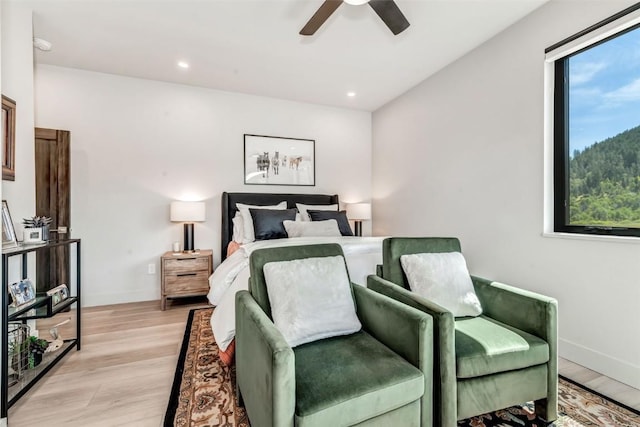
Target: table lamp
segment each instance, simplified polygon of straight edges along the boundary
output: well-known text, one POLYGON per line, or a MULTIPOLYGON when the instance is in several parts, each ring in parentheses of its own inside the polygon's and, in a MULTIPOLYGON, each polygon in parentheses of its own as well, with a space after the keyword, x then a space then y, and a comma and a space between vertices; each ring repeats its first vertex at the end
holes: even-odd
POLYGON ((355 226, 355 236, 362 236, 362 221, 371 219, 371 203, 354 203, 352 204, 348 204, 346 209, 348 218, 354 220, 355 226))
POLYGON ((183 252, 188 253, 195 252, 194 247, 194 222, 201 222, 205 220, 205 202, 195 202, 173 201, 170 208, 170 221, 175 222, 184 222, 184 241, 183 252))

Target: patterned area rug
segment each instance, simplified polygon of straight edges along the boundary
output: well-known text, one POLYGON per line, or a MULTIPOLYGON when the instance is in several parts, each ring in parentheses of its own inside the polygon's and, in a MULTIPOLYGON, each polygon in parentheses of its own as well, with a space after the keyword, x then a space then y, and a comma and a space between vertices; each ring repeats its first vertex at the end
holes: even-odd
MULTIPOLYGON (((188 321, 164 423, 165 427, 175 426, 180 427, 211 427, 215 426, 236 427, 249 427, 249 422, 244 408, 238 407, 235 397, 235 368, 225 366, 219 359, 217 346, 214 341, 210 325, 210 319, 213 308, 191 310, 188 321)), ((640 427, 640 412, 613 401, 599 394, 561 377, 559 383, 559 419, 550 426, 560 427, 603 426, 640 427)), ((458 427, 537 427, 548 426, 541 420, 536 418, 532 410, 532 402, 519 407, 514 407, 459 422, 458 427)))

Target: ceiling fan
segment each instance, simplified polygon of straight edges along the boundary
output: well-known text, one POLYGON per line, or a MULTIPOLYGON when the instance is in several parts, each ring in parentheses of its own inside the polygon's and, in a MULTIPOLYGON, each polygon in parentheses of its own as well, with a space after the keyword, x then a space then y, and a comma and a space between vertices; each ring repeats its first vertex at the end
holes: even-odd
POLYGON ((313 35, 343 2, 353 5, 363 5, 367 2, 392 32, 395 36, 409 27, 409 23, 396 4, 394 0, 325 0, 325 1, 302 29, 299 34, 307 36, 313 35))

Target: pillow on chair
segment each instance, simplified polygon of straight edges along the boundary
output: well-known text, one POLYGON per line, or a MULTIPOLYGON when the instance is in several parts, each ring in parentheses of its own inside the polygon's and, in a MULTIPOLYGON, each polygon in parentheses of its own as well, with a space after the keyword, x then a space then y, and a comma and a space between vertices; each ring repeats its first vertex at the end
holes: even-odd
POLYGON ((341 255, 330 257, 318 257, 266 263, 263 268, 273 321, 291 347, 330 337, 355 333, 361 329, 361 324, 357 316, 344 259, 341 255))
POLYGON ((475 292, 463 255, 459 252, 450 252, 446 253, 425 253, 405 255, 400 256, 401 264, 412 291, 421 296, 436 303, 453 313, 454 317, 477 316, 482 314, 482 308, 475 292))

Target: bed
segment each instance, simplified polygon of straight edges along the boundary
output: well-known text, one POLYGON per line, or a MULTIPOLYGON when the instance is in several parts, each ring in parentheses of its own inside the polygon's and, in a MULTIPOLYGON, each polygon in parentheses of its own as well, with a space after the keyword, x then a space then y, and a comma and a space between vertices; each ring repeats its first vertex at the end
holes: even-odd
POLYGON ((233 219, 238 210, 237 204, 261 206, 274 205, 285 201, 288 209, 296 208, 296 202, 308 205, 339 205, 338 195, 311 194, 238 193, 223 192, 222 197, 221 262, 209 279, 210 289, 208 296, 210 303, 216 307, 211 319, 213 333, 224 360, 230 358, 229 354, 223 356, 224 352, 233 353, 232 343, 235 333, 235 292, 248 289, 249 270, 248 265, 249 256, 254 250, 271 247, 326 243, 337 243, 342 246, 351 279, 354 283, 366 286, 366 276, 375 273, 375 266, 382 263, 382 237, 302 237, 262 240, 241 244, 239 249, 228 256, 229 243, 233 241, 233 219))

